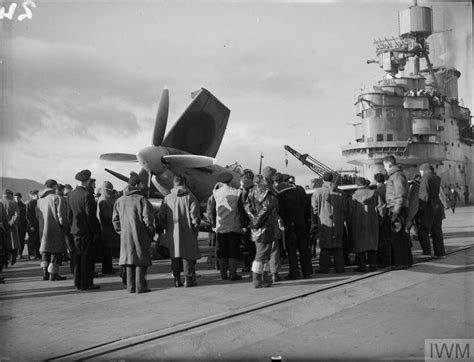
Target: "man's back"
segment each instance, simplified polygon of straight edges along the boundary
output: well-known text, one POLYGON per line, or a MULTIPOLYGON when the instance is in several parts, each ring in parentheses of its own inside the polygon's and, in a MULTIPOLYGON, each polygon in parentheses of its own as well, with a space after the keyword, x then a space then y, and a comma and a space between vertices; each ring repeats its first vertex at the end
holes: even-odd
POLYGON ((249 192, 245 208, 248 214, 252 215, 254 217, 258 216, 261 210, 265 207, 265 210, 270 212, 274 209, 278 209, 278 201, 273 189, 269 185, 263 184, 258 184, 253 187, 249 192))
POLYGON ((215 189, 213 192, 216 210, 216 232, 222 233, 237 232, 241 232, 241 226, 239 190, 224 183, 221 187, 215 189))
POLYGON ((389 177, 387 181, 386 188, 386 198, 387 208, 394 213, 400 214, 403 211, 408 212, 408 194, 409 192, 407 179, 400 165, 395 165, 389 169, 389 177))
POLYGON ((295 185, 286 182, 282 182, 275 187, 279 204, 279 214, 286 220, 294 220, 304 218, 305 214, 305 199, 295 185))
POLYGON ((26 206, 20 199, 17 203, 19 211, 19 226, 24 227, 26 227, 26 206))
POLYGON ((439 196, 440 190, 441 181, 440 177, 435 174, 431 171, 425 171, 425 172, 420 182, 419 199, 425 203, 429 203, 433 206, 438 205, 440 202, 439 196))
POLYGON ((58 226, 63 225, 65 226, 67 221, 65 205, 64 201, 59 196, 55 194, 54 190, 47 190, 40 198, 37 203, 39 221, 42 228, 49 226, 54 224, 58 226))
POLYGON ((343 193, 331 184, 324 181, 323 187, 315 189, 311 201, 313 214, 318 216, 318 229, 320 244, 320 248, 327 248, 342 247, 342 243, 344 232, 344 222, 347 216, 347 201, 343 193))
MULTIPOLYGON (((117 200, 114 205, 113 208, 118 215, 118 219, 120 220, 120 225, 119 229, 122 231, 121 236, 123 236, 123 229, 135 230, 131 233, 135 235, 138 233, 148 233, 149 235, 153 235, 155 224, 155 215, 152 207, 148 200, 138 192, 140 190, 130 187, 124 191, 124 195, 117 200)), ((117 217, 113 221, 116 224, 117 217)))
POLYGON ((26 213, 27 223, 29 227, 33 227, 37 228, 38 222, 36 214, 36 211, 37 201, 33 199, 30 199, 26 204, 26 213))
POLYGON ((183 186, 175 186, 171 191, 171 193, 165 196, 160 211, 160 217, 162 221, 161 226, 165 227, 166 223, 169 226, 174 223, 184 222, 184 219, 190 225, 198 226, 200 222, 200 211, 198 202, 196 198, 188 189, 183 186))
POLYGON ((94 198, 92 194, 82 186, 79 186, 69 194, 68 202, 69 210, 69 220, 71 223, 71 233, 74 235, 94 235, 99 233, 99 223, 96 217, 96 206, 94 198))
POLYGON ((325 183, 322 187, 315 190, 312 196, 312 203, 313 213, 318 214, 321 224, 332 226, 337 223, 344 222, 347 214, 347 201, 342 191, 330 185, 325 183))

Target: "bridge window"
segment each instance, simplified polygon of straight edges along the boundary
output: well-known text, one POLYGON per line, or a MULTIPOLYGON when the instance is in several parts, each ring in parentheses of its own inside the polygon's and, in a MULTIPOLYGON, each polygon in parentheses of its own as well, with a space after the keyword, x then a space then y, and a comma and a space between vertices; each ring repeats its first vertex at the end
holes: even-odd
POLYGON ((376 117, 381 117, 382 115, 382 110, 380 109, 376 109, 376 117))
POLYGON ((377 142, 383 141, 383 134, 377 134, 376 139, 377 137, 377 142))
POLYGON ((393 141, 393 134, 387 134, 387 141, 393 141))

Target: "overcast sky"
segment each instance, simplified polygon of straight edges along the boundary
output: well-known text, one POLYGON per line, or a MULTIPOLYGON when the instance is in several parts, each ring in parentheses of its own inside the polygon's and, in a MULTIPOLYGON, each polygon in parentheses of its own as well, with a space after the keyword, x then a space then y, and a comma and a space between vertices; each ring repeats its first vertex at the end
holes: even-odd
MULTIPOLYGON (((369 89, 384 74, 376 64, 366 64, 366 60, 375 57, 373 38, 398 36, 398 12, 410 6, 410 1, 380 1, 303 2, 237 1, 187 1, 67 2, 37 1, 30 20, 17 21, 16 17, 23 12, 20 5, 13 20, 0 19, 1 39, 3 109, 0 114, 1 168, 3 176, 33 179, 42 182, 51 177, 63 183, 75 184, 74 176, 77 171, 88 167, 100 183, 108 178, 120 189, 124 184, 103 171, 104 166, 124 173, 139 169, 139 165, 104 162, 98 159, 100 154, 111 152, 135 152, 151 143, 151 134, 161 91, 166 86, 170 91, 169 129, 191 100, 190 93, 202 87, 207 88, 231 109, 229 124, 217 157, 219 164, 226 165, 238 161, 242 166, 258 170, 260 151, 264 154, 263 163, 296 176, 299 183, 307 184, 314 175, 289 154, 286 169, 283 145, 288 144, 302 153, 306 152, 333 168, 350 168, 340 153, 340 146, 354 140, 353 126, 347 124, 356 120, 354 103, 361 88, 369 89)), ((455 66, 461 71, 459 94, 466 106, 472 107, 472 6, 470 2, 444 3, 419 1, 419 5, 433 6, 435 30, 453 29, 431 37, 440 46, 431 60, 436 64, 455 66)))

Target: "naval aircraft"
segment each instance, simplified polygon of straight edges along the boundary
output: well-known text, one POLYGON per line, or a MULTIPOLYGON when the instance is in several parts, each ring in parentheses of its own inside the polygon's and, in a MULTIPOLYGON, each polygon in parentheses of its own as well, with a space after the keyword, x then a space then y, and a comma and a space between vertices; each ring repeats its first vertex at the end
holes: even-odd
MULTIPOLYGON (((162 196, 169 194, 173 184, 173 176, 178 175, 185 176, 188 187, 203 207, 206 203, 208 198, 211 194, 219 175, 225 172, 231 172, 234 177, 230 184, 238 188, 240 173, 218 165, 215 159, 225 133, 230 113, 229 109, 207 90, 203 88, 191 94, 192 102, 165 136, 169 105, 169 91, 165 88, 162 93, 158 109, 152 137, 151 145, 140 149, 136 154, 114 153, 101 154, 100 159, 105 161, 128 162, 138 162, 142 168, 139 174, 141 182, 148 186, 149 191, 152 184, 162 196)), ((112 170, 104 169, 108 172, 126 182, 128 177, 112 170)))

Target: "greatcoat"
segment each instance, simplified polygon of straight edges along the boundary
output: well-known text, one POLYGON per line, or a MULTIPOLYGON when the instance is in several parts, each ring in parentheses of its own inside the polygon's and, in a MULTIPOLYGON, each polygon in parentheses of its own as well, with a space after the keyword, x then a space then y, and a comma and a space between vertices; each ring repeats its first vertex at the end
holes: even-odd
POLYGON ((163 237, 163 243, 169 246, 170 254, 170 258, 181 258, 189 260, 196 260, 200 257, 197 241, 198 229, 200 222, 200 211, 199 204, 196 198, 188 189, 183 186, 176 186, 171 189, 171 193, 165 197, 160 208, 158 217, 160 227, 165 230, 163 237))
POLYGON ((71 230, 70 231, 72 235, 76 236, 93 238, 99 234, 100 230, 100 225, 96 216, 97 208, 93 195, 89 190, 82 186, 77 186, 68 196, 67 202, 68 206, 68 219, 70 223, 71 230))
POLYGON ((120 234, 120 254, 119 265, 132 265, 145 267, 151 265, 151 256, 150 251, 151 243, 155 234, 155 217, 153 208, 149 201, 140 193, 139 189, 128 185, 124 190, 124 195, 115 202, 113 210, 112 220, 115 231, 120 234))
POLYGON ((45 189, 40 195, 37 204, 36 212, 39 223, 40 247, 39 251, 42 253, 46 252, 51 253, 63 253, 66 251, 65 238, 65 231, 67 227, 67 206, 64 199, 60 196, 55 194, 55 190, 51 189, 45 189))
POLYGON ((354 193, 349 202, 349 212, 348 223, 354 245, 353 245, 355 254, 370 250, 377 250, 379 238, 379 223, 383 215, 384 209, 384 204, 379 192, 365 188, 359 188, 354 193))
POLYGON ((324 181, 322 187, 315 189, 311 199, 312 211, 318 220, 318 232, 320 248, 342 248, 345 229, 345 222, 347 218, 347 201, 345 195, 335 186, 328 182, 324 181))

